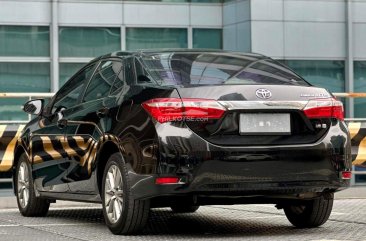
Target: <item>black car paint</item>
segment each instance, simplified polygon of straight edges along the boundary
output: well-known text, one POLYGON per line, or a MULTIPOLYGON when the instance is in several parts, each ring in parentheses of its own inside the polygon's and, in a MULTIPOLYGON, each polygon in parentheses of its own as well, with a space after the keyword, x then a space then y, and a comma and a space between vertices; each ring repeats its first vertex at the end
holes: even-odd
MULTIPOLYGON (((205 135, 196 130, 193 122, 174 122, 160 123, 153 119, 141 106, 144 101, 154 98, 205 98, 228 102, 251 101, 255 104, 250 111, 262 108, 264 112, 274 110, 263 108, 267 104, 259 101, 255 94, 256 89, 263 86, 240 85, 179 87, 173 86, 158 86, 147 83, 136 84, 136 75, 130 85, 115 95, 83 103, 81 95, 77 106, 63 111, 63 117, 68 120, 78 122, 74 125, 68 125, 62 129, 58 126, 56 113, 51 115, 52 99, 42 115, 35 118, 25 127, 15 152, 15 160, 24 151, 31 157, 37 195, 47 198, 97 202, 101 202, 99 193, 100 189, 101 168, 106 161, 111 149, 120 151, 128 164, 132 185, 132 191, 137 199, 154 198, 156 206, 163 206, 166 198, 190 198, 199 204, 222 203, 245 203, 254 198, 254 202, 270 202, 279 203, 281 199, 303 199, 305 194, 312 193, 311 198, 318 193, 337 191, 349 186, 349 180, 342 180, 338 173, 345 170, 351 170, 351 158, 349 133, 344 122, 334 119, 327 121, 327 130, 322 130, 315 138, 303 143, 299 140, 284 141, 277 137, 264 136, 259 138, 251 137, 242 143, 233 141, 223 135, 219 144, 210 134, 205 135), (90 165, 90 170, 82 166, 77 155, 71 155, 63 152, 62 140, 68 140, 74 136, 96 143, 96 153, 90 165), (62 154, 56 158, 51 156, 43 149, 40 135, 48 135, 51 140, 52 147, 62 154), (182 184, 155 185, 156 176, 180 176, 182 184), (41 154, 43 161, 39 163, 33 159, 36 153, 41 154), (103 108, 107 110, 103 115, 99 113, 103 108), (103 138, 105 133, 114 138, 103 138), (98 127, 103 133, 97 132, 98 127)), ((274 93, 271 101, 279 101, 283 104, 276 108, 276 112, 286 111, 292 106, 287 104, 293 100, 306 102, 315 95, 331 96, 326 90, 319 88, 280 85, 282 86, 265 86, 274 93)), ((120 57, 120 61, 142 53, 113 53, 113 58, 120 57)), ((94 63, 112 57, 108 55, 93 60, 94 63)), ((301 115, 301 111, 293 109, 304 122, 308 121, 301 115)), ((306 123, 311 133, 312 123, 306 123)), ((78 146, 70 146, 75 150, 78 146)), ((230 111, 225 116, 230 117, 230 111)))

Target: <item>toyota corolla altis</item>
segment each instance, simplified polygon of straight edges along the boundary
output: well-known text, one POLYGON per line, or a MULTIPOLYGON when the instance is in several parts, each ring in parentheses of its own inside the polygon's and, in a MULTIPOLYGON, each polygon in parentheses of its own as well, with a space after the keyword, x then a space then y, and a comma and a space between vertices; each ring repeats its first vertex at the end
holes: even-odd
POLYGON ((302 228, 317 227, 326 222, 332 210, 334 193, 349 186, 351 161, 349 133, 343 119, 343 105, 327 90, 313 86, 284 65, 270 58, 260 55, 219 51, 181 50, 118 52, 96 58, 78 71, 47 103, 43 100, 31 100, 24 105, 24 111, 38 115, 26 125, 18 141, 14 155, 14 188, 20 212, 25 216, 45 216, 51 203, 60 200, 69 200, 102 203, 105 222, 111 231, 116 234, 139 233, 147 222, 150 207, 170 207, 173 212, 195 212, 200 206, 218 204, 222 205, 264 203, 270 203, 283 210, 288 219, 294 226, 302 228))

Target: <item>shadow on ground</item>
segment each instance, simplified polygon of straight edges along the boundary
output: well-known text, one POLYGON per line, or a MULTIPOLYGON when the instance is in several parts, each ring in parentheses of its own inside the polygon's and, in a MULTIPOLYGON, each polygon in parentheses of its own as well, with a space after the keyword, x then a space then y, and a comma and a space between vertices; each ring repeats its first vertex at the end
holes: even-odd
MULTIPOLYGON (((151 235, 183 236, 187 238, 227 237, 230 237, 282 235, 288 236, 305 234, 309 232, 314 233, 318 232, 322 233, 331 231, 323 228, 318 228, 310 230, 297 229, 291 226, 287 221, 285 216, 275 215, 275 221, 270 217, 256 218, 244 217, 248 213, 241 211, 234 211, 238 214, 233 216, 238 216, 233 218, 223 217, 219 217, 220 213, 218 210, 216 216, 209 212, 207 216, 205 211, 191 214, 175 214, 168 209, 155 209, 151 211, 148 223, 142 233, 144 236, 151 235)), ((51 219, 61 219, 64 221, 80 222, 87 223, 105 225, 101 209, 94 208, 92 209, 83 209, 51 210, 46 218, 51 219)), ((249 214, 253 217, 252 213, 249 214)))

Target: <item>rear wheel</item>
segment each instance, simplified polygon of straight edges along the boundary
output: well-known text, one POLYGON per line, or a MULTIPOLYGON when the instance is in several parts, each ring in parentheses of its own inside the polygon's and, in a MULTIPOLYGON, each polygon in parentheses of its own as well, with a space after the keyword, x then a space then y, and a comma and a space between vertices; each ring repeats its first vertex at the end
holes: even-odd
POLYGON ((333 205, 334 195, 335 194, 331 193, 306 202, 301 204, 285 206, 284 211, 289 221, 295 226, 299 228, 311 228, 320 226, 325 223, 328 219, 331 213, 333 205))
POLYGON ((115 153, 109 158, 104 171, 102 187, 103 209, 104 218, 107 226, 113 234, 133 234, 137 233, 143 229, 147 222, 149 212, 150 204, 149 200, 135 200, 131 193, 130 178, 126 166, 120 153, 115 153))
POLYGON ((20 158, 16 169, 15 178, 15 186, 17 202, 20 213, 24 216, 30 217, 45 216, 49 209, 50 204, 48 200, 44 199, 37 198, 35 194, 31 172, 31 167, 29 163, 28 159, 25 153, 20 156, 20 158))

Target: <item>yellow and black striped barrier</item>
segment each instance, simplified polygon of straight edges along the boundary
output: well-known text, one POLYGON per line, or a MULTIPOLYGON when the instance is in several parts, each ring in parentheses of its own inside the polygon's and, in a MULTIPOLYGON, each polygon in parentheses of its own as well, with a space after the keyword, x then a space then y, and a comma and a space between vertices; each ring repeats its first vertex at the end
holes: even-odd
POLYGON ((348 125, 349 130, 351 138, 351 142, 352 162, 355 167, 356 166, 366 167, 366 121, 364 122, 349 122, 348 125))
POLYGON ((17 140, 21 132, 21 131, 24 127, 24 125, 18 125, 11 124, 7 125, 0 125, 0 172, 5 172, 9 171, 12 167, 13 163, 13 155, 17 140))
MULTIPOLYGON (((24 128, 24 125, 10 124, 8 125, 0 125, 0 172, 6 172, 10 170, 13 164, 13 155, 15 146, 22 129, 24 128)), ((354 166, 366 167, 366 121, 362 122, 356 121, 358 122, 348 121, 348 126, 350 133, 351 138, 352 154, 352 161, 354 166)))

